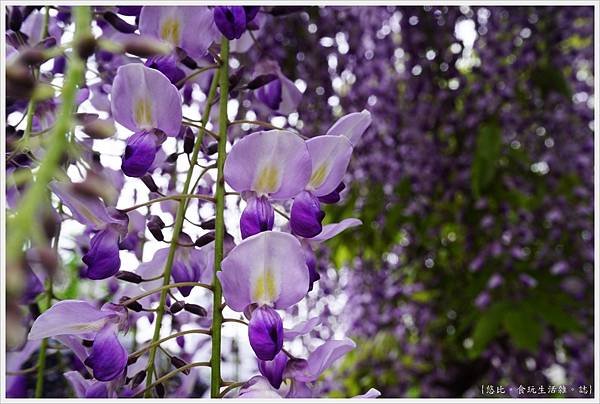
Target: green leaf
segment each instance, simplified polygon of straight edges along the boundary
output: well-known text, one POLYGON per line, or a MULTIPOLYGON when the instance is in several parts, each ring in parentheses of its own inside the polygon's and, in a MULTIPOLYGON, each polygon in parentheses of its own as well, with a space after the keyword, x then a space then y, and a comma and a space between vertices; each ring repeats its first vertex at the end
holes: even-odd
POLYGON ((518 308, 505 313, 503 321, 504 327, 512 340, 517 347, 537 352, 539 340, 542 332, 542 327, 539 320, 530 312, 522 308, 518 308))
POLYGON ((471 185, 474 196, 479 197, 493 181, 497 170, 497 163, 501 155, 502 149, 502 139, 500 127, 495 123, 486 123, 480 127, 476 142, 476 147, 473 162, 471 169, 471 185))
POLYGON ((472 359, 477 358, 486 347, 492 339, 496 337, 500 328, 503 312, 506 308, 506 302, 501 302, 493 305, 485 312, 480 315, 474 327, 472 335, 473 345, 467 355, 472 359))

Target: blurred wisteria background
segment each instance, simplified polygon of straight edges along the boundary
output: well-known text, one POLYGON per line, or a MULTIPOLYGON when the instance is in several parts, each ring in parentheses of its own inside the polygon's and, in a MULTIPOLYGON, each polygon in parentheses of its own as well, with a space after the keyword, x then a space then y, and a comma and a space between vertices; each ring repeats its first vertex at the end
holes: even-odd
MULTIPOLYGON (((292 354, 311 350, 327 339, 349 337, 358 346, 322 375, 321 396, 351 397, 376 387, 384 397, 539 397, 527 386, 568 386, 567 390, 541 396, 592 397, 594 374, 594 183, 594 8, 586 6, 476 7, 407 6, 343 7, 262 7, 251 34, 232 42, 230 83, 235 94, 237 82, 271 60, 303 95, 295 110, 283 115, 261 102, 257 92, 240 90, 227 104, 229 121, 264 121, 280 127, 290 127, 308 138, 325 134, 334 121, 345 114, 369 110, 372 122, 353 152, 340 203, 325 207, 327 224, 356 216, 363 224, 315 247, 320 280, 305 300, 296 306, 285 327, 318 315, 321 323, 291 345, 292 354), (490 395, 485 386, 506 386, 506 392, 490 395)), ((87 279, 81 257, 87 251, 88 235, 55 198, 50 209, 31 221, 51 228, 54 214, 63 216, 53 290, 58 298, 110 301, 138 294, 113 277, 101 282, 87 279)), ((39 343, 23 345, 36 312, 46 304, 35 296, 44 290, 38 272, 46 272, 43 253, 26 270, 7 274, 7 286, 26 284, 8 291, 7 349, 19 352, 9 357, 7 382, 20 380, 18 396, 33 396, 35 373, 17 373, 35 366, 39 343)), ((119 209, 146 202, 152 197, 143 182, 119 173, 127 130, 117 124, 117 136, 94 141, 77 131, 85 161, 69 165, 67 176, 102 190, 100 195, 119 209)), ((134 56, 109 56, 99 49, 87 60, 87 93, 80 96, 78 113, 110 117, 109 90, 117 67, 134 56)), ((6 120, 7 208, 16 209, 29 162, 40 156, 20 154, 13 148, 25 127, 25 102, 8 98, 6 120)), ((244 328, 234 323, 223 326, 223 376, 228 380, 245 380, 258 372, 244 328)), ((174 217, 175 201, 164 201, 139 214, 137 247, 120 253, 122 271, 136 271, 163 246, 144 225, 144 214, 174 217)), ((19 50, 20 32, 27 34, 30 46, 42 39, 43 8, 10 6, 7 10, 6 43, 19 50), (12 25, 16 12, 21 14, 20 25, 12 25)), ((83 366, 71 352, 53 343, 48 351, 45 397, 63 397, 70 388, 63 372, 83 366)), ((179 185, 174 174, 190 167, 185 156, 172 156, 186 140, 172 136, 161 146, 162 166, 158 164, 153 177, 159 189, 173 190, 179 185)), ((201 120, 212 74, 203 74, 183 85, 183 115, 192 123, 201 120)), ((195 369, 168 388, 180 397, 205 397, 209 384, 208 371, 195 369)), ((204 335, 193 335, 164 345, 190 362, 206 356, 211 347, 204 335)), ((73 31, 68 7, 50 7, 48 31, 58 44, 72 41, 73 31)), ((31 131, 41 134, 53 124, 58 106, 54 99, 38 101, 31 131)), ((135 349, 152 338, 152 313, 134 313, 139 318, 125 338, 135 349)), ((236 245, 241 239, 237 226, 244 201, 229 199, 224 224, 236 245)), ((41 63, 39 76, 50 78, 49 86, 63 86, 60 57, 41 63)), ((190 201, 189 223, 200 223, 214 216, 213 204, 190 201)), ((112 38, 119 35, 108 18, 94 20, 94 36, 112 38)), ((113 13, 135 28, 137 14, 112 7, 94 7, 96 13, 113 13)), ((182 312, 168 326, 181 331, 203 320, 182 312)), ((232 140, 257 130, 255 124, 242 123, 228 131, 232 140)), ((210 194, 216 177, 206 174, 197 186, 210 194)), ((205 291, 194 290, 188 301, 203 304, 205 291)), ((189 235, 195 240, 204 230, 190 226, 189 235)), ((216 132, 217 110, 206 126, 216 132)), ((287 222, 276 214, 276 227, 287 222)), ((214 163, 208 152, 203 163, 214 163)))

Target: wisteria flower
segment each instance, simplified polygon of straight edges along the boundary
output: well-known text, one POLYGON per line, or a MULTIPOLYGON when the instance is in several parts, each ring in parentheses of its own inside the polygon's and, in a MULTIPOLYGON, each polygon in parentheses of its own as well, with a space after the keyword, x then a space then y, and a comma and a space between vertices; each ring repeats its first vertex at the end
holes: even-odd
POLYGON ((255 69, 255 80, 259 77, 263 78, 264 84, 255 90, 256 97, 270 109, 284 115, 290 114, 296 110, 302 98, 302 93, 295 85, 292 81, 283 74, 278 63, 270 60, 261 63, 255 69))

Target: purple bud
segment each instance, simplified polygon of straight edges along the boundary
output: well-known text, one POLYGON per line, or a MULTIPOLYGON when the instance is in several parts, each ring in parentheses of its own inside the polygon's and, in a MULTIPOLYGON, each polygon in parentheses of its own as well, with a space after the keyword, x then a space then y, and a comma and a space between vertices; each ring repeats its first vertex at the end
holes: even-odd
MULTIPOLYGON (((202 271, 197 262, 190 262, 174 261, 172 269, 172 276, 175 282, 179 283, 184 282, 197 282, 199 279, 202 271)), ((182 286, 178 288, 179 292, 185 297, 189 296, 194 286, 182 286)))
POLYGON ((185 311, 192 313, 201 317, 206 317, 207 315, 207 310, 202 307, 196 304, 185 303, 184 307, 185 311))
POLYGON ((204 221, 200 224, 200 227, 205 230, 214 230, 215 228, 215 218, 211 218, 211 219, 204 221))
POLYGON ((282 320, 278 313, 273 309, 267 306, 262 306, 253 311, 248 328, 248 332, 250 344, 256 355, 260 359, 266 361, 273 360, 277 354, 281 351, 283 344, 283 325, 282 320))
POLYGON ((132 380, 131 385, 134 389, 135 388, 141 384, 144 380, 146 377, 146 370, 142 370, 135 374, 135 375, 132 380))
POLYGON ((243 239, 264 231, 272 230, 274 222, 274 210, 266 196, 260 197, 252 197, 247 201, 247 205, 241 216, 240 225, 241 234, 243 239))
POLYGON ((119 17, 113 12, 108 11, 103 14, 104 19, 118 31, 128 34, 134 33, 137 29, 137 26, 128 23, 119 17))
POLYGON ((120 271, 114 276, 118 279, 123 281, 137 284, 141 283, 143 279, 142 278, 141 276, 135 273, 128 271, 120 271))
POLYGON ((286 367, 288 360, 287 355, 282 351, 280 351, 273 360, 269 361, 258 360, 258 367, 261 374, 268 379, 270 383, 275 389, 279 389, 281 385, 283 378, 283 373, 286 367))
POLYGON ((125 175, 132 177, 141 177, 148 172, 154 161, 157 152, 166 138, 165 132, 155 129, 150 131, 144 130, 135 133, 128 138, 126 148, 123 157, 121 167, 125 175))
POLYGON ((210 232, 203 235, 196 240, 194 244, 198 247, 202 247, 206 245, 215 240, 215 236, 214 232, 210 232))
POLYGON ((218 6, 213 9, 213 14, 215 23, 220 32, 228 39, 231 40, 240 38, 246 29, 247 22, 246 19, 246 14, 243 6, 218 6))
POLYGON ((155 238, 155 239, 159 241, 163 241, 164 240, 164 236, 162 232, 162 230, 165 226, 165 224, 160 217, 156 215, 151 215, 147 223, 147 227, 148 229, 155 238))
POLYGON ((320 209, 320 204, 318 198, 308 191, 303 191, 294 198, 294 200, 291 211, 290 223, 292 231, 297 235, 307 238, 312 238, 319 234, 322 230, 322 226, 321 222, 326 214, 320 209))
POLYGON ((246 23, 250 22, 255 18, 258 13, 260 9, 260 6, 243 6, 244 12, 245 10, 246 19, 246 23))
POLYGON ((189 127, 185 129, 184 140, 184 153, 189 154, 193 153, 195 139, 193 131, 189 127))
POLYGON ((141 177, 142 182, 146 185, 150 192, 158 192, 158 187, 150 174, 145 175, 141 177))
POLYGON ((120 267, 119 248, 119 234, 114 228, 109 227, 95 234, 91 240, 89 249, 82 259, 87 266, 87 278, 95 280, 106 279, 117 273, 120 267))
POLYGON ((185 302, 183 301, 177 301, 171 305, 169 309, 170 313, 175 314, 182 310, 184 308, 185 302))
MULTIPOLYGON (((174 356, 172 356, 170 360, 172 365, 177 368, 181 368, 187 365, 188 365, 188 363, 182 359, 178 357, 174 356)), ((190 374, 190 370, 189 368, 182 371, 184 374, 188 375, 190 374)))
POLYGON ((170 54, 168 55, 163 55, 151 57, 147 60, 145 64, 146 66, 159 71, 165 75, 169 79, 172 84, 177 85, 181 80, 185 78, 185 74, 183 70, 178 67, 177 64, 178 60, 174 54, 170 54))
POLYGON ((256 94, 257 98, 271 109, 277 111, 282 101, 282 85, 281 80, 277 78, 277 79, 271 81, 265 85, 261 87, 256 90, 256 94))

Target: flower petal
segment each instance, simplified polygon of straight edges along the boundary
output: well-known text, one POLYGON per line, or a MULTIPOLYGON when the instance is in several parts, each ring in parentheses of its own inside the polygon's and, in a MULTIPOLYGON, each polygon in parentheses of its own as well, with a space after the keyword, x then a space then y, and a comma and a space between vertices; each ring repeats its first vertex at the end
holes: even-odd
POLYGON ((337 120, 327 132, 326 135, 345 136, 353 146, 356 146, 362 135, 370 125, 372 121, 370 112, 364 109, 363 111, 349 114, 344 116, 337 120))
POLYGON ((259 196, 268 195, 275 199, 286 199, 292 197, 305 188, 310 177, 311 167, 311 162, 306 145, 302 139, 293 132, 281 130, 273 130, 252 133, 234 144, 226 160, 224 171, 225 179, 230 186, 238 192, 249 191, 255 191, 259 196))
POLYGON ((318 317, 314 317, 310 319, 299 323, 291 329, 284 329, 284 340, 291 340, 299 336, 304 335, 312 331, 315 327, 321 323, 321 319, 318 317))
POLYGON ((293 373, 294 379, 301 382, 310 382, 315 380, 328 368, 337 360, 357 346, 353 341, 348 339, 344 340, 330 340, 321 345, 309 355, 306 366, 293 373))
POLYGON ((252 196, 248 199, 246 208, 244 210, 241 216, 240 223, 240 227, 242 238, 244 239, 264 231, 272 230, 274 222, 274 210, 267 198, 265 196, 259 197, 252 196))
POLYGON ((288 115, 297 110, 297 108, 302 98, 302 93, 295 85, 292 81, 281 73, 279 73, 279 79, 281 83, 282 90, 281 91, 282 99, 279 107, 278 112, 284 115, 288 115))
POLYGON ((250 345, 258 358, 265 361, 270 361, 274 359, 277 354, 281 351, 283 344, 283 326, 282 319, 276 311, 268 306, 260 306, 252 312, 248 327, 248 333, 250 345))
POLYGON ((119 123, 132 131, 147 130, 156 128, 161 130, 170 136, 176 136, 180 129, 182 117, 181 98, 177 89, 163 73, 138 63, 131 63, 118 68, 111 92, 111 108, 114 119, 119 123))
POLYGON ((294 234, 302 237, 309 238, 316 236, 321 232, 322 228, 321 223, 326 214, 320 209, 320 203, 317 197, 308 191, 303 191, 295 197, 291 210, 290 226, 294 234))
POLYGON ((261 376, 255 376, 246 382, 242 387, 239 392, 239 398, 267 398, 282 399, 281 395, 272 387, 267 379, 261 376))
POLYGON ((352 153, 352 145, 344 136, 333 136, 326 135, 314 137, 306 141, 312 163, 312 170, 311 177, 308 184, 308 189, 314 190, 315 196, 323 196, 329 194, 336 189, 343 178, 346 172, 352 153))
POLYGON ((352 397, 354 399, 369 399, 378 398, 380 395, 381 397, 381 392, 374 388, 370 388, 366 393, 352 397))
POLYGON ((205 56, 211 43, 219 38, 219 33, 214 23, 213 12, 204 6, 148 6, 142 8, 139 19, 139 27, 141 35, 149 35, 166 41, 185 50, 188 55, 193 58, 200 58, 205 56))
POLYGON ((349 228, 356 227, 362 225, 362 221, 358 219, 354 218, 345 219, 338 223, 328 224, 324 226, 322 231, 316 236, 310 239, 310 241, 321 242, 328 240, 336 236, 345 230, 349 228))
POLYGON ((75 219, 82 224, 92 229, 101 229, 108 223, 116 222, 109 214, 106 207, 99 198, 95 197, 87 196, 74 192, 72 188, 73 183, 53 181, 49 186, 52 191, 60 200, 64 205, 68 207, 75 219))
POLYGON ((261 87, 256 90, 256 94, 257 98, 271 109, 277 111, 282 101, 282 82, 278 78, 261 87))
POLYGON ((87 278, 95 280, 105 279, 112 276, 117 273, 120 267, 121 263, 119 255, 119 234, 112 226, 100 231, 93 236, 90 243, 90 248, 87 253, 83 256, 82 260, 87 266, 87 278))
POLYGON ((125 151, 122 160, 122 170, 124 174, 130 177, 141 177, 149 171, 155 159, 156 154, 166 137, 162 131, 150 130, 142 130, 134 134, 127 139, 125 151))
POLYGON ((217 27, 220 31, 227 39, 231 40, 240 38, 243 33, 246 29, 247 21, 244 7, 240 6, 217 6, 213 8, 214 17, 214 21, 217 27))
POLYGON ((104 327, 107 322, 115 320, 119 317, 115 314, 107 311, 102 311, 96 308, 87 302, 76 300, 65 300, 57 303, 44 312, 35 320, 29 333, 28 339, 32 340, 61 335, 75 335, 96 332, 104 327))
POLYGON ((295 237, 287 233, 268 231, 247 238, 232 250, 222 262, 222 270, 217 274, 223 286, 223 292, 227 305, 236 311, 241 312, 251 303, 266 304, 274 304, 275 308, 286 309, 299 301, 306 295, 308 288, 308 271, 300 243, 295 237))
POLYGON ((92 369, 94 378, 100 381, 109 381, 114 379, 123 373, 127 363, 127 352, 120 343, 116 334, 113 326, 107 325, 95 337, 92 347, 92 352, 85 361, 84 364, 92 369))
POLYGON ((279 389, 283 380, 283 374, 288 360, 288 356, 282 351, 280 351, 273 360, 267 361, 262 360, 258 359, 258 366, 260 373, 268 379, 270 383, 275 389, 279 389))

